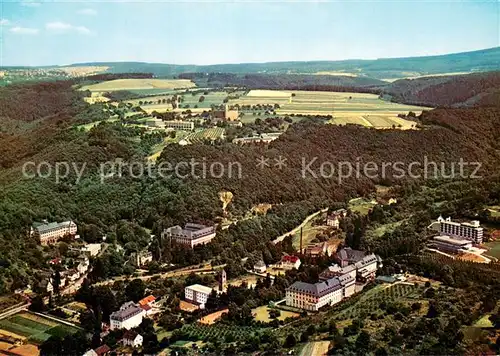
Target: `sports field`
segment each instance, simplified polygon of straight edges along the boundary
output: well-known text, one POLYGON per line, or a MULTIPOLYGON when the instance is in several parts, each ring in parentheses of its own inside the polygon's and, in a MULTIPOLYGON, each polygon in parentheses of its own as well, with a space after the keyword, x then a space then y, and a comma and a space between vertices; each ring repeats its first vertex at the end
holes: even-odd
POLYGON ((0 320, 0 334, 7 332, 11 335, 15 334, 19 336, 19 338, 27 338, 29 342, 37 344, 41 343, 54 335, 64 336, 75 333, 78 329, 28 312, 23 312, 4 319, 0 320))
POLYGON ((82 90, 99 91, 97 92, 108 91, 133 90, 169 89, 186 88, 191 88, 197 86, 192 81, 183 79, 118 79, 116 80, 106 81, 95 84, 84 86, 80 89, 82 90))
POLYGON ((245 96, 230 101, 231 104, 250 105, 277 104, 281 107, 275 112, 279 115, 332 115, 330 123, 343 125, 348 124, 359 124, 367 127, 382 128, 390 128, 395 127, 403 129, 410 129, 416 124, 409 120, 399 118, 397 114, 407 114, 411 111, 418 115, 426 108, 389 102, 382 100, 375 94, 309 91, 284 91, 262 90, 252 90, 245 96))

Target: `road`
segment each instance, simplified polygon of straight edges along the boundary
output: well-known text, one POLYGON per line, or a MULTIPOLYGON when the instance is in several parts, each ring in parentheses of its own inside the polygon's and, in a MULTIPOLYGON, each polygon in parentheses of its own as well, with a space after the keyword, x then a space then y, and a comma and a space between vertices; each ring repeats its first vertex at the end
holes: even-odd
POLYGON ((278 244, 277 243, 282 241, 288 236, 292 236, 295 234, 308 223, 311 219, 315 218, 318 214, 324 213, 328 211, 328 207, 312 214, 305 218, 305 220, 298 226, 292 230, 280 236, 274 240, 273 241, 274 244, 278 244))
POLYGON ((148 280, 154 278, 166 278, 177 277, 185 275, 189 275, 191 273, 207 274, 214 273, 218 270, 223 268, 227 265, 221 265, 212 267, 206 266, 202 268, 183 268, 183 269, 150 275, 140 276, 135 277, 129 276, 123 276, 117 277, 93 284, 96 285, 108 285, 113 283, 117 281, 122 281, 126 280, 135 279, 148 280))

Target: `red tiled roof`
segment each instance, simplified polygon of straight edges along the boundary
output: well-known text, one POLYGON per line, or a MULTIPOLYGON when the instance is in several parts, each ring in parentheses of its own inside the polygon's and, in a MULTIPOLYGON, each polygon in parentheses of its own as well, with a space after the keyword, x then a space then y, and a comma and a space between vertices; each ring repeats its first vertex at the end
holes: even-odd
POLYGON ((146 304, 147 305, 142 305, 140 306, 143 310, 148 311, 152 309, 152 308, 151 306, 146 304))
POLYGON ((152 295, 150 295, 144 298, 139 301, 139 305, 141 306, 149 304, 155 301, 157 299, 152 295))
POLYGON ((107 345, 103 345, 93 350, 99 355, 103 355, 111 351, 111 348, 107 345))
POLYGON ((284 262, 288 262, 295 263, 300 259, 296 256, 292 256, 286 255, 288 256, 283 256, 282 261, 284 262))

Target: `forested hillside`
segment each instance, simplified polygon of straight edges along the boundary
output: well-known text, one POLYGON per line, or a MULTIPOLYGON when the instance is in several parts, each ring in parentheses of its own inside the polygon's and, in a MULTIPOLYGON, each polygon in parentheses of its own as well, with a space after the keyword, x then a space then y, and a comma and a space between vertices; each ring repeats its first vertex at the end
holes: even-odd
POLYGON ((437 107, 460 107, 483 106, 500 106, 500 72, 490 72, 488 73, 480 73, 465 75, 434 77, 427 77, 416 79, 404 79, 396 81, 390 85, 382 88, 383 92, 391 95, 393 101, 410 104, 437 107))

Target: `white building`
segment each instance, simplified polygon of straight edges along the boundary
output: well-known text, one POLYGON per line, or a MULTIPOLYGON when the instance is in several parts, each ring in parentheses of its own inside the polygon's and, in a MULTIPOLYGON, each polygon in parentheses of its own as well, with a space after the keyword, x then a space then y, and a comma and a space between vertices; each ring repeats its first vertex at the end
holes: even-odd
POLYGON ((209 297, 212 292, 212 288, 197 284, 185 287, 185 297, 186 301, 200 305, 200 309, 204 309, 206 303, 209 297))
POLYGON ((440 216, 437 220, 439 224, 439 231, 441 235, 444 235, 472 241, 476 244, 481 244, 483 239, 483 229, 480 225, 479 221, 475 220, 470 223, 465 223, 453 222, 449 216, 446 220, 440 216))
POLYGON ((122 338, 122 344, 125 346, 129 346, 135 348, 141 347, 143 343, 143 337, 135 331, 130 330, 126 332, 125 332, 122 338))
POLYGON ((333 305, 339 302, 343 299, 343 287, 338 277, 336 277, 331 279, 313 284, 302 282, 296 282, 286 289, 286 305, 289 306, 306 310, 317 311, 322 307, 326 305, 333 305))
POLYGON ((136 304, 132 302, 127 302, 121 306, 119 310, 115 312, 110 315, 110 330, 123 329, 130 329, 138 326, 141 324, 145 311, 141 307, 136 304))
POLYGON ((190 246, 192 248, 197 245, 209 243, 216 235, 216 231, 214 226, 207 226, 199 224, 187 223, 184 228, 177 225, 164 230, 161 236, 169 239, 174 240, 178 243, 190 246))
POLYGON ((266 267, 265 263, 261 260, 254 265, 254 271, 257 273, 265 273, 267 268, 266 267))
POLYGON ((355 263, 355 265, 357 272, 357 278, 364 281, 370 279, 374 279, 376 274, 377 268, 381 266, 381 261, 380 257, 379 257, 374 254, 371 254, 364 257, 359 261, 355 263))
POLYGON ((286 255, 281 259, 276 266, 276 267, 281 268, 286 270, 297 269, 301 266, 301 262, 300 258, 296 256, 286 255))
POLYGON ((66 236, 75 236, 77 229, 77 225, 72 221, 66 221, 61 223, 53 222, 51 223, 45 222, 41 224, 36 224, 31 228, 30 233, 31 236, 36 236, 39 238, 41 245, 48 245, 53 244, 57 242, 61 239, 66 236))
POLYGON ((93 257, 97 255, 101 250, 101 244, 99 243, 93 243, 91 244, 87 244, 81 248, 81 252, 86 254, 90 257, 93 257))

